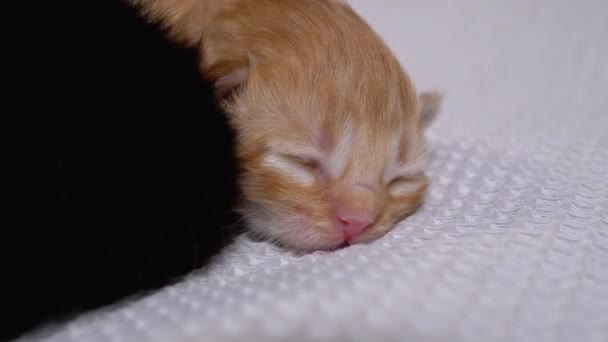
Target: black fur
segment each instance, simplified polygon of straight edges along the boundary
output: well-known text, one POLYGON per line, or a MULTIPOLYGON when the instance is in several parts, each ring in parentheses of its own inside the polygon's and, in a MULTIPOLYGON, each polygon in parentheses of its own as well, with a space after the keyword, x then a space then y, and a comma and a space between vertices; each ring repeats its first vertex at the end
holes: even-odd
POLYGON ((68 314, 108 304, 139 291, 157 288, 202 265, 230 241, 231 207, 235 199, 235 172, 231 133, 221 113, 216 109, 211 88, 198 74, 196 53, 171 45, 159 30, 139 20, 134 11, 118 0, 73 0, 67 1, 13 1, 4 21, 11 24, 9 44, 2 49, 10 55, 7 98, 9 125, 8 177, 3 178, 2 193, 6 200, 0 216, 2 257, 7 266, 3 267, 1 339, 13 337, 41 324, 68 314))

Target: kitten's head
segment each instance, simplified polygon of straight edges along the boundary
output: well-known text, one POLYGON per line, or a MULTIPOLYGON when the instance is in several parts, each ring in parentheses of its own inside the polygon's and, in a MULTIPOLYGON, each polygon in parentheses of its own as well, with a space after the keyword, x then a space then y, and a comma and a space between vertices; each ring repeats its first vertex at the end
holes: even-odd
POLYGON ((257 70, 251 74, 246 85, 227 107, 238 134, 237 154, 242 170, 240 182, 244 200, 242 212, 246 221, 254 232, 281 245, 301 250, 331 249, 348 244, 369 241, 382 236, 420 204, 428 184, 424 171, 429 156, 423 136, 419 101, 412 86, 400 69, 389 70, 380 77, 359 69, 360 75, 344 77, 328 69, 314 75, 302 74, 290 85, 289 76, 284 78, 279 75, 264 77, 266 71, 257 70))
POLYGON ((237 138, 236 154, 243 172, 240 180, 243 196, 243 215, 254 233, 286 246, 302 250, 332 249, 350 243, 369 241, 383 235, 420 204, 428 184, 424 171, 428 155, 422 131, 437 109, 439 97, 431 95, 423 96, 420 102, 412 84, 391 52, 367 24, 344 1, 310 0, 236 0, 214 1, 132 0, 149 20, 161 22, 175 40, 200 48, 202 71, 215 85, 224 102, 237 138))
MULTIPOLYGON (((301 11, 284 24, 272 18, 266 22, 260 17, 249 26, 242 24, 248 17, 238 18, 238 11, 230 21, 232 36, 226 36, 222 30, 216 44, 207 42, 203 49, 208 75, 215 76, 217 89, 229 93, 225 108, 237 133, 237 155, 242 171, 240 182, 243 198, 242 214, 254 233, 288 247, 306 251, 335 248, 348 244, 369 241, 382 236, 420 204, 428 184, 424 171, 429 156, 422 132, 426 122, 420 114, 431 115, 434 111, 424 109, 411 82, 389 50, 372 31, 347 8, 330 8, 326 14, 301 11), (312 24, 297 34, 289 34, 293 24, 301 19, 300 25, 312 24), (221 56, 248 56, 243 59, 221 59, 221 56), (247 45, 247 37, 256 37, 255 44, 247 45), (232 46, 239 46, 240 51, 231 51, 232 46), (323 25, 333 25, 329 31, 323 25)), ((436 103, 439 98, 426 96, 422 102, 436 103)), ((280 11, 295 11, 291 6, 280 11)))

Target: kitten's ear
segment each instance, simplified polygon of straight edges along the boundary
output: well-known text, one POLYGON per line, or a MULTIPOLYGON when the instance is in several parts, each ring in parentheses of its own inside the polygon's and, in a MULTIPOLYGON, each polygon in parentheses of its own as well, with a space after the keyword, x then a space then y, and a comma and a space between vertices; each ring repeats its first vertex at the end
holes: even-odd
POLYGON ((222 98, 238 87, 246 82, 249 76, 249 67, 240 67, 219 78, 214 84, 216 96, 222 98))
POLYGON ((441 104, 443 96, 440 92, 422 92, 419 97, 419 106, 420 110, 419 115, 419 123, 420 127, 424 129, 428 127, 433 122, 441 108, 441 104))
POLYGON ((225 74, 221 76, 214 81, 214 85, 216 96, 219 98, 224 98, 238 88, 246 83, 251 73, 252 68, 254 68, 255 61, 252 55, 248 54, 246 63, 239 63, 242 65, 234 67, 229 71, 225 74))

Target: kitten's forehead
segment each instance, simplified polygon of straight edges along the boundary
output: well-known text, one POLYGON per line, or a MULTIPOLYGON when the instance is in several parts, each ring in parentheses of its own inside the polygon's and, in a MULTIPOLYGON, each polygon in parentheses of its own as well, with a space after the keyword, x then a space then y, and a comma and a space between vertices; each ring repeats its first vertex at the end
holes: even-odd
POLYGON ((387 165, 397 165, 402 146, 403 130, 396 128, 377 129, 371 122, 365 125, 357 125, 351 121, 340 125, 334 134, 334 147, 325 155, 328 171, 335 177, 347 177, 353 181, 364 182, 374 182, 387 165))

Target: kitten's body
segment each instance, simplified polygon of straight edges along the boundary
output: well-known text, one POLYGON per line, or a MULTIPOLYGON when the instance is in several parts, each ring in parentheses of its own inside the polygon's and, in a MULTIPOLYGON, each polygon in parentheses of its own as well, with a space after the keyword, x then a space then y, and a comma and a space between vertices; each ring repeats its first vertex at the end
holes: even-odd
POLYGON ((6 165, 12 177, 2 180, 3 203, 0 214, 2 269, 0 340, 23 331, 47 319, 106 304, 138 291, 157 287, 203 264, 230 240, 228 212, 232 209, 235 185, 231 135, 223 115, 216 110, 212 87, 201 79, 197 66, 196 54, 173 46, 158 29, 148 25, 121 1, 111 0, 68 1, 24 1, 11 4, 16 11, 5 15, 13 21, 11 47, 4 50, 15 55, 8 98, 10 107, 3 119, 11 122, 11 154, 6 165))
POLYGON ((368 241, 383 235, 402 217, 412 212, 420 204, 428 182, 423 172, 428 155, 423 137, 423 128, 429 121, 420 118, 420 113, 430 118, 437 108, 438 96, 428 95, 421 102, 432 105, 422 110, 414 87, 389 49, 365 22, 344 2, 332 0, 132 0, 150 20, 163 23, 175 40, 199 49, 201 70, 204 76, 215 83, 217 91, 225 99, 224 106, 237 133, 237 156, 243 171, 240 182, 244 197, 243 211, 252 231, 263 237, 289 247, 303 250, 330 249, 349 243, 368 241))

